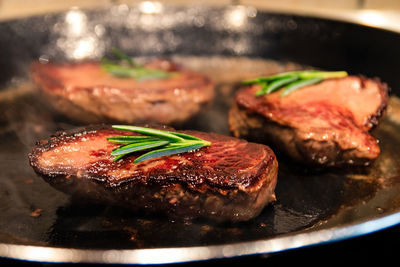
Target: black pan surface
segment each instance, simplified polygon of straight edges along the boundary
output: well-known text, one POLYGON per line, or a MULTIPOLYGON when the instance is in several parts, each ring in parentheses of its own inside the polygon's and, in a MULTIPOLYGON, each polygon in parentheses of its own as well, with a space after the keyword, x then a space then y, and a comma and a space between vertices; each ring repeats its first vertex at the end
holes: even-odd
POLYGON ((396 72, 400 64, 400 53, 395 53, 400 44, 400 34, 343 22, 284 14, 264 13, 251 7, 235 6, 220 8, 196 7, 180 7, 157 5, 152 7, 117 5, 109 9, 91 10, 72 9, 66 12, 4 22, 0 23, 0 167, 0 257, 52 262, 143 263, 171 263, 280 252, 285 250, 351 238, 396 225, 400 222, 400 137, 400 101, 396 96, 399 92, 400 81, 396 72), (392 92, 388 113, 380 125, 373 133, 380 141, 382 154, 372 167, 361 170, 311 170, 279 155, 280 169, 276 192, 278 200, 265 208, 260 216, 248 222, 238 223, 217 223, 205 220, 183 221, 172 221, 161 216, 133 214, 121 208, 78 202, 52 188, 35 175, 28 163, 27 156, 37 139, 46 138, 57 130, 69 129, 79 125, 55 113, 37 95, 29 79, 28 70, 31 60, 74 61, 102 58, 113 45, 136 57, 161 56, 171 57, 211 76, 217 83, 217 97, 210 107, 201 115, 182 127, 229 134, 226 118, 234 92, 242 78, 253 75, 307 66, 335 70, 346 70, 350 73, 379 77, 391 86, 392 92))

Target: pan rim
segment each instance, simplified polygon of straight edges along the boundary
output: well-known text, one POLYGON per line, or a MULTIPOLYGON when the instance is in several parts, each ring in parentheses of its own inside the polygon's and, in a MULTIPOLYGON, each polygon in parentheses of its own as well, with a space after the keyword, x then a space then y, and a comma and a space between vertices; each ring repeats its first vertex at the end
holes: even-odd
POLYGON ((298 232, 283 234, 277 237, 251 241, 240 242, 228 244, 182 247, 149 248, 141 249, 83 249, 29 245, 20 245, 16 244, 0 243, 0 257, 18 260, 25 260, 35 262, 60 263, 91 263, 122 264, 161 264, 180 263, 256 255, 267 255, 310 246, 319 245, 336 242, 372 233, 392 227, 400 224, 400 210, 383 216, 372 219, 361 220, 357 222, 315 231, 311 230, 303 230, 298 232))

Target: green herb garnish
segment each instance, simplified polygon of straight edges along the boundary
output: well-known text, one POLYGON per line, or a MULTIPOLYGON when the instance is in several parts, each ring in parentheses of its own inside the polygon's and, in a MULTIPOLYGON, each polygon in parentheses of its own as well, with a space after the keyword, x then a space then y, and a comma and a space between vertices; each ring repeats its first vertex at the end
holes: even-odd
POLYGON ((106 58, 102 58, 102 63, 101 65, 106 71, 114 76, 122 78, 133 78, 139 81, 149 80, 156 79, 164 79, 169 77, 168 72, 162 70, 156 69, 151 69, 137 63, 131 58, 117 48, 112 48, 112 53, 119 61, 116 62, 106 58))
POLYGON ((256 92, 255 96, 260 96, 265 94, 269 94, 278 90, 283 89, 281 93, 281 97, 285 96, 296 90, 306 86, 318 83, 326 79, 331 78, 338 78, 345 77, 348 75, 346 71, 338 71, 330 72, 324 71, 311 70, 307 71, 299 71, 287 72, 265 77, 261 77, 251 80, 247 80, 242 83, 247 84, 258 84, 262 86, 262 88, 256 92))
POLYGON ((134 161, 134 163, 138 163, 142 161, 159 157, 192 151, 206 146, 210 146, 211 142, 186 134, 162 130, 143 127, 123 125, 113 125, 112 128, 127 131, 137 132, 143 135, 135 136, 115 136, 107 138, 109 142, 121 144, 122 145, 112 151, 111 155, 115 156, 114 161, 116 161, 122 157, 131 153, 141 151, 147 151, 146 153, 138 157, 134 161))

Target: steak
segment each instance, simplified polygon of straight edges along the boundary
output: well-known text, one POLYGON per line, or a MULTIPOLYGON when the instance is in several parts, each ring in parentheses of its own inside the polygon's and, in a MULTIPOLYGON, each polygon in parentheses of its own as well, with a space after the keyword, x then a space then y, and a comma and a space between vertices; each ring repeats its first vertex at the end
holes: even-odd
POLYGON ((126 78, 116 77, 104 70, 99 62, 61 63, 51 63, 43 64, 39 62, 34 62, 31 67, 31 76, 46 100, 58 112, 75 121, 87 124, 106 123, 125 123, 129 124, 142 123, 156 123, 172 125, 177 125, 181 124, 200 112, 214 97, 214 86, 210 79, 201 74, 166 60, 152 60, 145 67, 166 71, 170 74, 168 78, 151 80, 136 80, 132 78, 126 78))
POLYGON ((213 133, 207 133, 195 131, 179 131, 211 142, 211 146, 190 152, 156 158, 136 163, 132 162, 138 155, 133 155, 114 161, 110 152, 119 145, 107 141, 107 137, 130 134, 135 135, 139 134, 117 130, 104 126, 59 133, 46 140, 39 141, 29 155, 30 163, 36 173, 43 177, 45 181, 57 189, 78 198, 82 198, 102 203, 122 206, 131 210, 165 214, 175 219, 210 218, 219 221, 246 221, 258 215, 268 203, 275 200, 274 190, 277 180, 278 163, 272 150, 267 146, 213 133))
POLYGON ((297 161, 314 166, 331 167, 368 166, 381 154, 378 141, 368 132, 378 124, 379 118, 384 114, 388 101, 389 87, 377 79, 373 79, 357 76, 348 76, 344 78, 328 79, 320 83, 302 88, 282 98, 279 91, 257 98, 254 93, 260 89, 259 85, 246 86, 238 91, 229 115, 229 124, 234 136, 265 143, 270 145, 278 152, 282 152, 297 161))

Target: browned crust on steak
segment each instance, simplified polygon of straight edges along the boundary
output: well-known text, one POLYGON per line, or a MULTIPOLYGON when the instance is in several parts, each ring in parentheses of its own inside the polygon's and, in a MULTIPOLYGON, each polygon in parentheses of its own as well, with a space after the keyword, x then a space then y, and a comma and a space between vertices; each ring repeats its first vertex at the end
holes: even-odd
POLYGON ((327 80, 319 84, 303 88, 281 99, 278 92, 264 97, 255 97, 254 93, 258 90, 259 86, 248 86, 238 91, 234 104, 230 111, 229 122, 231 130, 236 137, 241 137, 264 142, 285 153, 295 160, 309 164, 323 166, 339 166, 368 165, 379 156, 380 150, 377 140, 370 135, 369 131, 378 124, 379 118, 384 114, 388 101, 389 87, 377 79, 368 79, 364 77, 351 76, 344 78, 327 80))
POLYGON ((34 62, 31 67, 31 76, 43 95, 54 109, 75 121, 92 124, 94 123, 117 122, 133 124, 140 123, 181 124, 200 112, 202 108, 212 100, 214 95, 214 86, 211 80, 203 75, 165 60, 154 60, 146 65, 151 68, 161 69, 170 73, 170 78, 155 80, 137 81, 131 78, 121 78, 115 77, 105 71, 98 62, 61 63, 63 64, 52 63, 42 64, 38 62, 34 62))
POLYGON ((154 212, 164 212, 173 217, 193 218, 198 217, 207 217, 219 220, 243 221, 257 216, 267 204, 275 199, 274 190, 276 185, 278 164, 272 150, 266 146, 249 142, 231 137, 194 131, 181 131, 210 141, 212 145, 193 152, 163 157, 134 164, 135 155, 114 162, 109 152, 117 145, 105 141, 108 136, 121 135, 120 131, 107 128, 101 128, 69 134, 61 134, 46 140, 40 141, 29 156, 30 163, 36 172, 55 188, 72 195, 93 199, 97 201, 121 205, 134 210, 144 209, 154 212))

